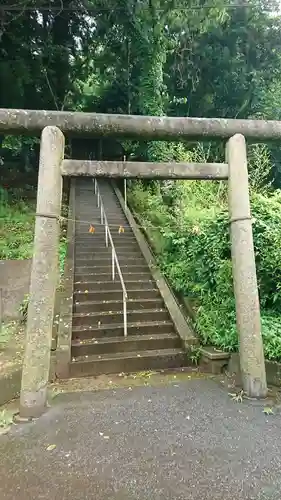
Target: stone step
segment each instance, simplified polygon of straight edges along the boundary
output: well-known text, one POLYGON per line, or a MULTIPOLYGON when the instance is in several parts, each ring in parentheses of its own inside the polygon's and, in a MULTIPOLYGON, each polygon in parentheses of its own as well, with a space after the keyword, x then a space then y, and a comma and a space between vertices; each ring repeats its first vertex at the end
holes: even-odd
MULTIPOLYGON (((84 243, 85 242, 95 240, 95 241, 99 239, 103 241, 105 240, 105 228, 97 226, 94 221, 90 221, 90 223, 82 226, 82 223, 78 228, 76 224, 76 231, 75 233, 76 241, 84 243), (90 225, 92 225, 94 229, 94 233, 89 233, 90 225)), ((113 241, 122 239, 122 241, 126 240, 127 241, 135 239, 133 233, 130 233, 128 229, 124 228, 125 232, 120 234, 118 232, 119 226, 110 230, 111 236, 113 241)))
MULTIPOLYGON (((110 250, 111 246, 110 245, 106 246, 105 239, 89 239, 89 241, 79 242, 75 241, 75 250, 83 250, 87 251, 88 250, 95 249, 96 252, 99 251, 101 252, 106 250, 110 250)), ((139 247, 136 242, 132 240, 131 242, 123 240, 121 241, 115 241, 113 238, 113 243, 116 250, 117 254, 124 249, 129 250, 133 252, 137 251, 140 252, 139 247)))
MULTIPOLYGON (((86 288, 87 292, 83 291, 74 291, 74 303, 79 302, 80 304, 85 302, 100 301, 123 301, 123 293, 120 285, 118 290, 105 290, 99 291, 97 286, 94 291, 90 291, 86 288)), ((156 288, 152 288, 150 289, 143 289, 127 290, 129 300, 135 299, 133 300, 154 299, 160 297, 160 291, 156 288)))
POLYGON ((104 354, 122 352, 137 352, 149 350, 181 348, 179 337, 174 333, 165 333, 167 334, 141 335, 129 336, 126 338, 120 336, 116 337, 101 338, 97 340, 88 339, 83 341, 72 341, 72 357, 76 358, 79 357, 104 354))
MULTIPOLYGON (((97 262, 96 265, 87 265, 85 261, 85 265, 77 265, 75 262, 75 271, 79 274, 87 273, 92 274, 98 273, 101 274, 107 274, 105 273, 112 274, 112 268, 111 263, 100 265, 97 262)), ((136 273, 144 273, 150 271, 146 263, 138 265, 139 264, 124 264, 120 265, 121 272, 125 274, 129 272, 136 273)), ((116 264, 115 266, 116 275, 117 273, 116 264)))
POLYGON ((120 204, 108 181, 99 181, 99 186, 110 230, 128 295, 127 306, 127 327, 128 337, 124 339, 123 308, 123 293, 117 269, 114 282, 111 278, 111 246, 105 247, 105 227, 101 224, 100 209, 97 205, 97 197, 94 193, 94 185, 90 179, 84 180, 76 179, 76 209, 74 280, 73 312, 72 323, 72 358, 69 376, 80 376, 97 375, 107 373, 132 372, 149 369, 163 369, 184 366, 187 359, 181 348, 181 340, 175 332, 174 325, 155 282, 152 278, 151 272, 120 204), (95 233, 89 233, 90 223, 95 227, 95 233), (121 225, 124 229, 124 233, 119 234, 118 230, 121 225))
MULTIPOLYGON (((97 226, 93 220, 89 224, 76 228, 75 237, 76 241, 81 242, 79 243, 84 243, 88 241, 97 240, 99 239, 105 241, 105 228, 97 226), (90 228, 90 225, 92 225, 94 229, 94 232, 89 232, 90 228)), ((134 234, 130 232, 127 228, 123 226, 125 232, 119 234, 119 226, 110 229, 111 236, 114 242, 122 239, 122 241, 130 241, 135 240, 134 234)))
MULTIPOLYGON (((100 225, 95 225, 94 221, 90 220, 88 224, 83 222, 79 223, 76 223, 76 228, 75 232, 76 240, 81 241, 91 238, 93 239, 100 237, 104 237, 105 233, 105 227, 100 225), (89 233, 89 227, 91 223, 94 228, 94 233, 89 233)), ((119 229, 120 225, 109 228, 110 232, 113 239, 119 238, 120 239, 134 239, 135 237, 133 232, 129 229, 123 226, 124 228, 124 233, 119 233, 119 229)))
MULTIPOLYGON (((76 214, 76 219, 75 217, 76 225, 77 229, 77 224, 82 223, 91 223, 95 222, 98 227, 104 227, 105 223, 101 222, 100 211, 99 213, 91 211, 92 212, 82 213, 76 214)), ((114 216, 106 211, 106 216, 108 224, 109 224, 110 230, 117 228, 121 225, 131 231, 131 228, 126 218, 120 214, 114 216)))
MULTIPOLYGON (((90 221, 87 225, 81 223, 77 228, 77 224, 76 227, 75 237, 76 241, 83 243, 88 241, 97 240, 99 239, 103 241, 105 240, 105 227, 100 227, 95 225, 94 221, 90 221), (94 228, 94 232, 92 233, 89 232, 90 226, 91 224, 94 228)), ((121 238, 118 232, 119 226, 111 230, 111 235, 113 240, 121 238)), ((121 233, 122 239, 124 240, 128 239, 129 240, 134 239, 132 234, 130 234, 125 228, 125 233, 121 233)))
MULTIPOLYGON (((81 232, 80 234, 75 233, 75 240, 77 244, 83 244, 89 241, 105 241, 105 231, 103 228, 99 229, 94 228, 96 232, 92 233, 89 233, 89 228, 87 227, 85 232, 81 232)), ((123 233, 118 234, 118 228, 115 228, 115 230, 110 232, 114 243, 121 242, 127 242, 125 243, 135 242, 136 244, 136 239, 133 233, 128 231, 123 233)))
MULTIPOLYGON (((82 326, 73 326, 72 331, 72 336, 74 340, 78 340, 89 339, 95 340, 98 338, 114 337, 119 336, 124 337, 124 326, 123 321, 119 324, 107 325, 104 324, 99 327, 97 326, 86 325, 82 326)), ((174 326, 170 319, 166 321, 152 321, 144 322, 128 323, 127 327, 128 337, 131 336, 143 334, 151 335, 163 333, 169 333, 174 330, 174 326)))
MULTIPOLYGON (((89 266, 94 265, 101 265, 101 266, 111 264, 112 255, 110 251, 106 254, 98 254, 93 251, 87 253, 83 253, 81 257, 80 253, 75 255, 75 264, 78 266, 82 265, 83 266, 86 262, 89 266)), ((129 256, 120 255, 122 256, 117 255, 120 265, 127 263, 128 265, 135 264, 140 265, 144 264, 147 266, 146 262, 143 256, 139 255, 129 256)))
POLYGON ((145 370, 151 370, 177 368, 185 366, 187 363, 187 357, 181 349, 161 349, 159 350, 155 350, 141 351, 141 354, 137 352, 121 353, 102 355, 92 355, 87 358, 83 357, 78 357, 75 361, 70 363, 70 377, 89 376, 95 376, 103 374, 120 373, 132 373, 145 370))
MULTIPOLYGON (((111 255, 111 247, 107 247, 104 245, 89 245, 79 246, 75 245, 75 253, 79 252, 79 254, 81 253, 87 254, 92 251, 93 252, 94 252, 96 256, 104 254, 104 255, 109 254, 111 255)), ((138 246, 137 245, 133 246, 128 246, 124 245, 122 246, 118 246, 118 249, 116 246, 116 250, 118 258, 122 256, 126 257, 127 256, 142 256, 142 254, 138 246)))
MULTIPOLYGON (((77 215, 81 216, 82 215, 87 217, 95 215, 95 216, 98 215, 100 219, 100 209, 94 202, 94 204, 90 201, 90 202, 85 204, 83 204, 79 203, 79 204, 76 208, 76 217, 77 215), (89 203, 91 204, 91 208, 89 211, 89 203)), ((107 217, 112 216, 116 218, 121 217, 127 220, 127 219, 120 205, 116 203, 116 206, 110 206, 110 209, 106 202, 106 204, 105 209, 107 217), (116 210, 113 209, 116 208, 116 210)))
MULTIPOLYGON (((81 258, 75 257, 75 265, 80 268, 84 268, 87 267, 88 269, 93 268, 97 268, 101 270, 110 268, 111 270, 112 264, 112 255, 97 255, 93 254, 86 257, 81 258)), ((140 256, 129 257, 123 256, 117 256, 121 271, 130 268, 130 269, 136 267, 149 268, 144 258, 140 256)))
MULTIPOLYGON (((88 251, 94 249, 96 253, 98 252, 111 251, 111 245, 109 241, 107 247, 106 244, 105 239, 95 239, 95 235, 93 238, 88 241, 83 242, 79 242, 75 241, 75 251, 88 251)), ((127 240, 115 241, 113 237, 113 244, 118 255, 123 248, 128 249, 133 252, 137 251, 140 252, 140 249, 135 240, 129 241, 127 240)))
MULTIPOLYGON (((73 311, 76 313, 108 312, 121 311, 123 307, 123 300, 85 301, 81 302, 78 300, 76 300, 73 305, 73 311)), ((164 303, 162 297, 148 299, 150 298, 132 299, 127 300, 127 311, 130 311, 146 309, 164 309, 164 303)))
MULTIPOLYGON (((80 326, 85 325, 96 327, 103 325, 114 324, 118 324, 123 323, 123 310, 118 311, 113 311, 112 313, 106 312, 80 313, 73 313, 73 321, 72 319, 73 326, 80 326)), ((129 323, 153 321, 169 321, 170 317, 166 309, 144 309, 140 310, 134 310, 128 311, 127 318, 127 322, 129 323)))
MULTIPOLYGON (((75 270, 74 278, 75 282, 80 281, 109 281, 111 278, 111 269, 106 273, 90 273, 85 270, 83 273, 77 273, 75 270)), ((126 285, 127 280, 131 281, 135 281, 147 279, 151 279, 151 274, 148 270, 144 272, 122 272, 123 279, 126 285)), ((117 271, 115 280, 120 282, 119 277, 117 271)))
MULTIPOLYGON (((111 279, 107 281, 93 281, 85 279, 84 281, 74 281, 74 292, 83 292, 87 289, 89 293, 91 292, 95 292, 99 290, 106 293, 108 291, 120 291, 121 287, 120 280, 112 281, 111 279)), ((137 289, 144 290, 151 289, 155 288, 155 282, 151 279, 142 279, 140 280, 126 280, 125 285, 128 293, 131 290, 137 289)))

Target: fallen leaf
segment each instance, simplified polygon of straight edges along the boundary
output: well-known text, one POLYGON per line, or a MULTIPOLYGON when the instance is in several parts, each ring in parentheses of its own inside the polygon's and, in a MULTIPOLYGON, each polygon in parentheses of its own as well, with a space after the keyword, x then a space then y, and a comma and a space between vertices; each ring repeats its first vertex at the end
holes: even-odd
POLYGON ((51 451, 55 449, 56 447, 56 445, 54 444, 50 445, 46 448, 47 451, 51 451))
POLYGON ((264 407, 263 412, 264 414, 269 415, 274 415, 273 409, 270 407, 264 407))

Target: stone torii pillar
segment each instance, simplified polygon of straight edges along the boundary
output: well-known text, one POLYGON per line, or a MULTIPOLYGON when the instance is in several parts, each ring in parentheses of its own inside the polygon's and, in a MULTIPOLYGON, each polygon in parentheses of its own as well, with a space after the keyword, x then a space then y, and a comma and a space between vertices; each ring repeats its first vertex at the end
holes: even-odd
POLYGON ((239 133, 230 138, 227 145, 226 152, 229 168, 229 205, 231 246, 234 289, 236 309, 236 319, 239 341, 240 364, 243 389, 248 396, 262 398, 267 395, 267 386, 263 346, 261 331, 260 310, 253 239, 248 182, 247 157, 245 137, 239 133))
POLYGON ((20 417, 38 417, 44 412, 47 401, 47 390, 49 375, 53 320, 55 300, 55 295, 59 277, 58 254, 60 231, 60 223, 59 219, 61 211, 62 187, 62 178, 60 168, 64 154, 64 136, 58 127, 48 126, 42 132, 41 139, 38 186, 33 259, 31 273, 30 296, 28 309, 26 343, 23 366, 20 401, 20 417))

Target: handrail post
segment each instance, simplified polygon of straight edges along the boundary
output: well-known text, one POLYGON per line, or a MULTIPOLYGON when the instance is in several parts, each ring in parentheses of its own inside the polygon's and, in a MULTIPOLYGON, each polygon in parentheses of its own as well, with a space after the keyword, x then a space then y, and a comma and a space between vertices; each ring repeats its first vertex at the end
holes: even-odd
POLYGON ((115 278, 115 261, 114 250, 112 247, 112 279, 114 282, 115 278))
POLYGON ((97 203, 97 206, 100 207, 100 194, 98 189, 97 203))
POLYGON ((101 208, 100 212, 101 220, 101 224, 103 224, 104 220, 104 214, 103 205, 101 202, 101 207, 99 208, 101 208))
POLYGON ((108 227, 106 223, 105 225, 105 239, 106 247, 108 247, 108 227))
POLYGON ((127 298, 125 293, 123 290, 123 313, 124 331, 124 336, 126 339, 127 335, 127 298))
POLYGON ((95 196, 97 193, 97 181, 95 177, 94 179, 94 190, 95 196))
MULTIPOLYGON (((125 209, 127 209, 127 180, 128 179, 124 178, 124 195, 125 209)), ((126 160, 126 156, 123 157, 123 161, 125 164, 126 160)))
POLYGON ((128 179, 124 178, 124 196, 125 208, 127 211, 127 180, 128 179))

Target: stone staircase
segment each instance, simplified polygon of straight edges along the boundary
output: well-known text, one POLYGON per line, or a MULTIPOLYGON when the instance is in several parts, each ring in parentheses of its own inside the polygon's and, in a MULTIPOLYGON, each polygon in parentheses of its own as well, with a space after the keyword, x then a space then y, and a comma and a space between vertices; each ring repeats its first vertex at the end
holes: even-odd
POLYGON ((148 266, 140 250, 136 239, 110 183, 99 179, 98 184, 128 295, 127 309, 128 337, 124 338, 123 313, 123 298, 121 284, 117 271, 114 282, 111 275, 111 247, 105 245, 105 229, 100 223, 100 210, 97 206, 97 197, 94 193, 94 185, 92 179, 77 179, 75 190, 75 213, 76 219, 74 265, 74 285, 70 374, 71 377, 124 372, 125 373, 150 369, 160 369, 180 367, 186 365, 186 356, 181 346, 181 340, 176 332, 172 321, 148 266), (89 224, 84 222, 90 220, 95 230, 94 233, 89 233, 89 224), (118 230, 121 225, 124 229, 124 233, 119 234, 118 230))

